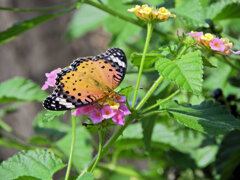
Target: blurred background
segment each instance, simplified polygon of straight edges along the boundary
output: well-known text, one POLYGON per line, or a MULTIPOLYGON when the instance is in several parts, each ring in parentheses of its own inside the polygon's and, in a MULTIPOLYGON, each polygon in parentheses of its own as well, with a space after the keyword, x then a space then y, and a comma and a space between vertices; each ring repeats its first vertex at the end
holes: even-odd
MULTIPOLYGON (((62 68, 69 65, 75 58, 84 56, 95 55, 106 50, 109 39, 109 34, 104 31, 101 26, 92 32, 88 33, 82 37, 74 40, 64 40, 63 36, 74 13, 75 12, 71 12, 42 24, 24 33, 15 39, 0 46, 0 70, 1 74, 0 79, 0 83, 16 76, 30 79, 36 82, 41 86, 42 86, 45 80, 45 73, 57 68, 60 67, 62 68)), ((33 134, 33 128, 32 123, 34 118, 42 107, 37 103, 27 103, 22 106, 14 113, 4 116, 3 120, 13 128, 19 134, 27 138, 31 137, 33 134)), ((0 0, 0 6, 6 7, 23 8, 23 9, 30 8, 36 8, 52 6, 69 2, 69 0, 40 0, 42 1, 34 0, 0 0)), ((3 31, 10 27, 15 23, 41 15, 47 12, 22 12, 0 11, 0 31, 3 31)), ((18 151, 8 148, 0 147, 0 158, 5 159, 16 153, 18 151)), ((46 11, 50 13, 55 11, 46 11)))

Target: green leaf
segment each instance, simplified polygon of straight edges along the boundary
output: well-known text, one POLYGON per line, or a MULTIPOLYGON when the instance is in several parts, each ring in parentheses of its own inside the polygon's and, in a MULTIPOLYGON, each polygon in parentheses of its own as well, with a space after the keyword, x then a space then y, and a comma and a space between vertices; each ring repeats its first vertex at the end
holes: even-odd
POLYGON ((55 118, 63 115, 67 112, 65 111, 55 111, 43 110, 42 112, 38 114, 36 118, 37 118, 38 123, 40 123, 42 121, 44 123, 54 120, 55 118))
POLYGON ((175 102, 175 106, 171 106, 165 109, 173 116, 174 119, 178 120, 178 122, 188 127, 204 133, 206 133, 210 135, 215 135, 224 134, 234 129, 235 128, 240 128, 240 121, 236 119, 225 109, 218 103, 216 103, 212 101, 205 101, 207 102, 203 102, 199 105, 189 106, 183 106, 176 103, 175 102))
MULTIPOLYGON (((147 55, 146 53, 144 64, 144 68, 148 68, 152 67, 152 66, 159 58, 160 57, 164 56, 160 54, 148 53, 147 55)), ((135 52, 131 54, 130 58, 130 62, 135 66, 139 67, 141 62, 142 54, 143 53, 139 53, 135 52)))
POLYGON ((240 10, 239 12, 240 5, 240 1, 238 0, 220 0, 222 1, 211 4, 207 9, 206 7, 207 13, 207 17, 216 21, 230 19, 236 18, 240 18, 240 10))
POLYGON ((131 92, 133 91, 133 86, 129 86, 129 87, 124 88, 119 91, 118 94, 126 96, 131 92))
POLYGON ((195 52, 190 52, 184 55, 179 59, 172 61, 170 59, 162 58, 157 61, 155 65, 155 67, 158 71, 160 75, 167 79, 175 82, 181 89, 186 90, 190 92, 192 92, 196 94, 200 94, 202 89, 203 63, 202 64, 201 52, 199 51, 193 51, 195 52))
POLYGON ((12 102, 21 101, 27 102, 30 101, 36 101, 41 102, 47 97, 47 93, 45 91, 41 90, 40 86, 33 82, 33 81, 22 78, 14 78, 0 84, 0 103, 12 102))
POLYGON ((74 15, 69 25, 65 34, 65 37, 71 39, 77 38, 85 34, 90 31, 95 29, 105 20, 108 15, 108 14, 101 10, 89 5, 84 4, 74 15))
POLYGON ((51 180, 54 173, 61 169, 65 167, 65 166, 62 162, 62 160, 57 157, 51 152, 47 150, 40 149, 36 149, 36 150, 23 151, 18 153, 12 157, 2 163, 0 167, 0 175, 1 179, 7 180, 11 180, 24 176, 28 176, 38 178, 38 179, 51 180))
POLYGON ((240 143, 239 145, 240 139, 240 132, 239 130, 235 130, 226 135, 223 140, 220 146, 219 152, 218 152, 216 160, 214 164, 214 168, 217 172, 217 173, 221 175, 221 180, 235 179, 233 177, 233 172, 237 167, 240 163, 240 143))
POLYGON ((94 180, 94 176, 93 173, 89 172, 85 172, 85 173, 79 176, 76 180, 94 180))
POLYGON ((51 14, 47 14, 43 15, 33 18, 26 20, 22 22, 17 23, 8 29, 2 32, 0 32, 0 45, 15 38, 17 36, 28 30, 29 30, 37 26, 38 25, 50 20, 57 17, 70 12, 76 8, 72 8, 67 10, 66 10, 58 12, 59 13, 51 14))
MULTIPOLYGON (((93 150, 91 144, 91 137, 88 131, 83 127, 76 129, 76 137, 77 141, 75 142, 75 146, 73 156, 73 164, 76 169, 79 173, 89 164, 92 159, 92 152, 93 150)), ((56 143, 57 147, 65 154, 66 158, 69 156, 70 149, 71 145, 72 132, 70 131, 67 135, 56 143)))
POLYGON ((141 120, 142 124, 141 122, 142 126, 143 132, 143 140, 145 147, 146 151, 148 151, 149 152, 151 148, 151 141, 153 130, 155 124, 155 120, 156 116, 150 116, 146 118, 141 120))
POLYGON ((181 3, 179 7, 176 7, 173 11, 175 14, 176 12, 177 18, 178 18, 184 22, 186 24, 191 27, 197 28, 200 27, 208 27, 208 25, 205 21, 204 18, 204 11, 200 2, 198 1, 200 0, 187 0, 189 1, 184 1, 184 3, 181 3))

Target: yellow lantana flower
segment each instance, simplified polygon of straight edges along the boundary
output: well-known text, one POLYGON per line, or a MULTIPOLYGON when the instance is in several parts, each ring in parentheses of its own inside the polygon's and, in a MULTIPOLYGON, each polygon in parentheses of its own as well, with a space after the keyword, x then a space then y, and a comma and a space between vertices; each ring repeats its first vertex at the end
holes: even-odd
POLYGON ((207 46, 209 46, 209 44, 214 37, 215 39, 215 36, 214 35, 210 33, 205 33, 207 34, 202 35, 200 39, 201 42, 207 46))
POLYGON ((147 21, 158 22, 164 21, 171 17, 175 18, 176 16, 175 14, 171 14, 165 7, 162 7, 158 9, 151 7, 150 7, 146 4, 141 6, 138 5, 137 4, 135 8, 128 9, 128 11, 133 12, 134 12, 139 19, 147 21))

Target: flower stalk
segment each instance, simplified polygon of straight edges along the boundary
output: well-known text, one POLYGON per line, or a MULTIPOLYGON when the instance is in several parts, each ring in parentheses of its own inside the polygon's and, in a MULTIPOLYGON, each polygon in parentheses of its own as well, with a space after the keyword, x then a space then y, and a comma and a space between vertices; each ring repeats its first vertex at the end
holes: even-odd
POLYGON ((153 29, 153 25, 150 21, 147 25, 147 33, 146 40, 144 48, 142 57, 140 67, 137 81, 134 93, 134 95, 132 103, 132 108, 136 107, 135 106, 138 90, 140 83, 141 77, 143 70, 144 63, 147 51, 151 37, 151 36, 153 29))
POLYGON ((97 165, 99 161, 101 158, 103 147, 104 132, 103 130, 99 130, 98 132, 99 136, 99 144, 98 153, 95 161, 92 167, 91 168, 90 172, 94 172, 93 171, 97 165))
POLYGON ((72 137, 71 146, 69 158, 68 165, 65 177, 65 180, 68 180, 70 173, 72 162, 73 155, 74 151, 75 142, 76 134, 76 117, 74 116, 72 116, 72 137))

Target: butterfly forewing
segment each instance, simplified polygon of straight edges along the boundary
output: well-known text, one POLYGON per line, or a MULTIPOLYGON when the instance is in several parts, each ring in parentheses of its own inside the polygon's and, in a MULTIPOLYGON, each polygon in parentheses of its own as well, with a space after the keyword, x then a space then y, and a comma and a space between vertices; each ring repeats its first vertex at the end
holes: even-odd
POLYGON ((94 57, 79 58, 72 63, 69 67, 65 68, 57 75, 56 82, 56 87, 53 93, 43 102, 43 106, 47 109, 52 110, 63 110, 72 109, 93 103, 104 97, 109 95, 121 82, 124 77, 126 70, 127 63, 125 54, 121 49, 117 48, 112 48, 104 53, 94 57))

